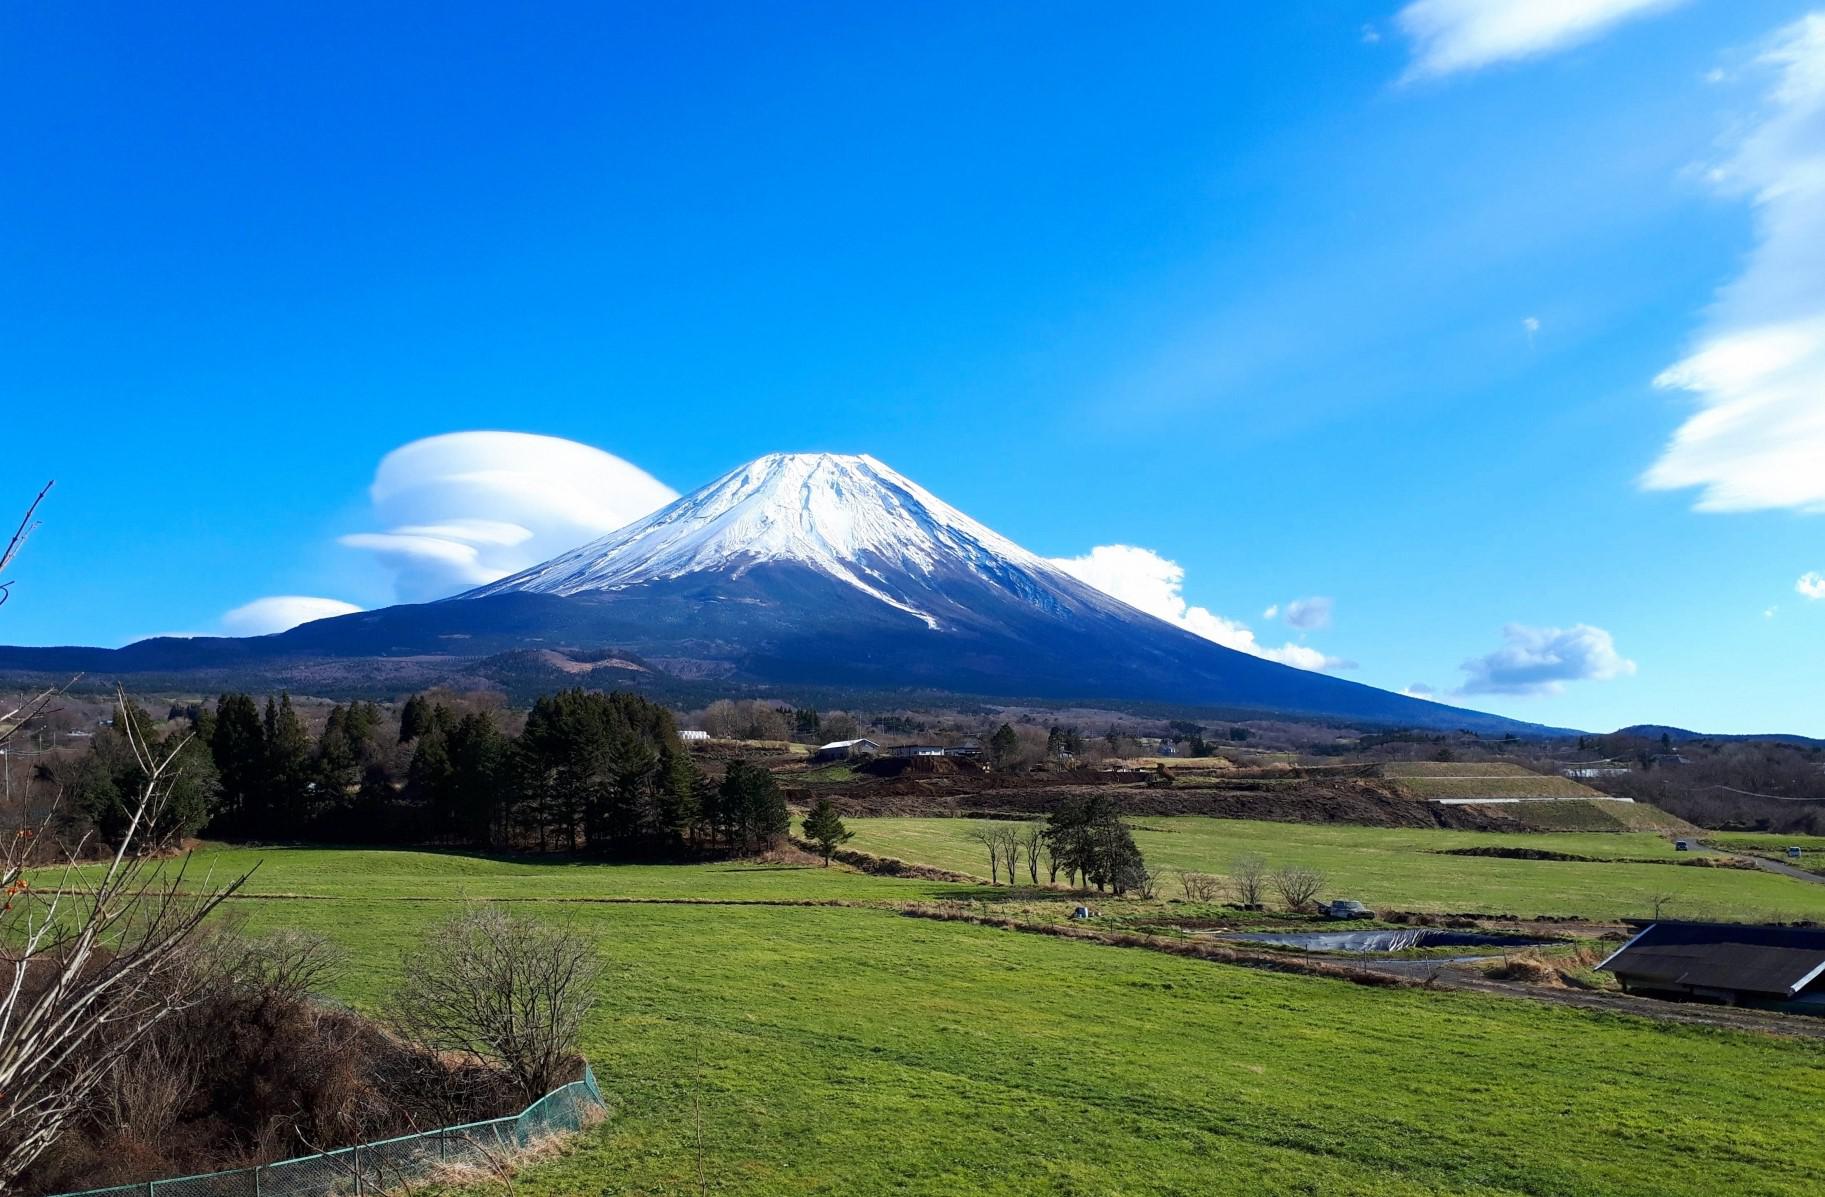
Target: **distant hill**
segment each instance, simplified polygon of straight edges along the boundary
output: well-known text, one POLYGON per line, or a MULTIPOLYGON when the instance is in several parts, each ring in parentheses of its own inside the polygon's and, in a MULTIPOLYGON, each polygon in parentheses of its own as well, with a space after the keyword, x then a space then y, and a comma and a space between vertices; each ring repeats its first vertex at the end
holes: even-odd
POLYGON ((1812 738, 1795 734, 1775 733, 1731 734, 1703 733, 1666 725, 1640 724, 1619 729, 1613 735, 1658 740, 1665 736, 1675 743, 1699 741, 1724 742, 1769 742, 1805 747, 1825 747, 1825 739, 1812 738))

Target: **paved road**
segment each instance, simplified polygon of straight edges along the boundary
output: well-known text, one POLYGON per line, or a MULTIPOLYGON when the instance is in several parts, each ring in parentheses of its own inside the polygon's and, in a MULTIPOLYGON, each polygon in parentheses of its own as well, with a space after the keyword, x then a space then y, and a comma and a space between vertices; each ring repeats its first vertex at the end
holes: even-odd
POLYGON ((1789 865, 1782 862, 1758 856, 1740 855, 1735 858, 1750 861, 1762 870, 1817 884, 1825 884, 1825 876, 1789 865))

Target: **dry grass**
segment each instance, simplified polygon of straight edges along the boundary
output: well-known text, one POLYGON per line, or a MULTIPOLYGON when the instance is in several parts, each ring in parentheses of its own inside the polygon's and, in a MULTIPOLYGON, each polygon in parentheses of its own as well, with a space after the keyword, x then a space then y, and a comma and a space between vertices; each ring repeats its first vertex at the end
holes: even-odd
POLYGON ((1601 945, 1581 944, 1571 948, 1550 950, 1531 949, 1506 954, 1480 967, 1483 974, 1491 979, 1554 988, 1607 988, 1607 974, 1593 974, 1592 967, 1607 955, 1607 949, 1601 945))
POLYGON ((385 1197, 433 1197, 458 1191, 471 1195, 493 1192, 513 1194, 515 1177, 528 1168, 563 1154, 576 1136, 607 1119, 606 1111, 591 1108, 583 1114, 578 1131, 556 1132, 538 1137, 522 1148, 483 1152, 483 1159, 438 1164, 422 1178, 385 1190, 385 1197))

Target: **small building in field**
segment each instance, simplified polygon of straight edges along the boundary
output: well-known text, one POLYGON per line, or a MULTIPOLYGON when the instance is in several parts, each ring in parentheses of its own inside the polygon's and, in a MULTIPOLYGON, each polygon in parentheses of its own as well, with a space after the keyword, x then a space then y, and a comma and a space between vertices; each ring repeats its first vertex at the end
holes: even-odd
POLYGON ((1685 922, 1657 922, 1647 926, 1597 967, 1614 975, 1626 992, 1657 997, 1785 1008, 1825 1015, 1825 929, 1758 925, 1685 922))
POLYGON ((858 738, 831 742, 818 747, 813 755, 815 760, 842 760, 877 755, 881 747, 875 742, 866 738, 858 738))
POLYGON ((943 746, 933 745, 897 745, 889 747, 888 752, 891 756, 902 758, 941 757, 946 755, 946 750, 943 746))
POLYGON ((684 729, 679 732, 680 740, 688 745, 707 743, 710 739, 709 732, 695 729, 684 729))
POLYGON ((958 744, 945 750, 948 756, 963 758, 976 758, 982 755, 983 750, 979 741, 974 739, 965 739, 958 744))

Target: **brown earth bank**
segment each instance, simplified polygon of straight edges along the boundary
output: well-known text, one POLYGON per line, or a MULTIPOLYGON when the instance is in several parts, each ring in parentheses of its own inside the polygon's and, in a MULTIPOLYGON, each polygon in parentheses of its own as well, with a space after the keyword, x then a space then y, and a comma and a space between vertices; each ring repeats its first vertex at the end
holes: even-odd
POLYGON ((1042 818, 1066 799, 1093 789, 1115 794, 1128 814, 1143 816, 1191 815, 1295 823, 1340 823, 1366 826, 1524 832, 1568 830, 1567 818, 1590 830, 1691 831, 1683 821, 1638 803, 1626 809, 1626 826, 1606 803, 1559 802, 1445 805, 1405 796, 1393 782, 1369 778, 1300 778, 1256 789, 1228 784, 1205 786, 1184 782, 1160 786, 1112 780, 1116 775, 1090 773, 1091 781, 1057 774, 1025 775, 969 774, 950 776, 903 776, 882 780, 859 778, 839 786, 795 786, 790 775, 780 777, 789 801, 800 806, 828 797, 843 814, 858 816, 995 817, 1042 818))

